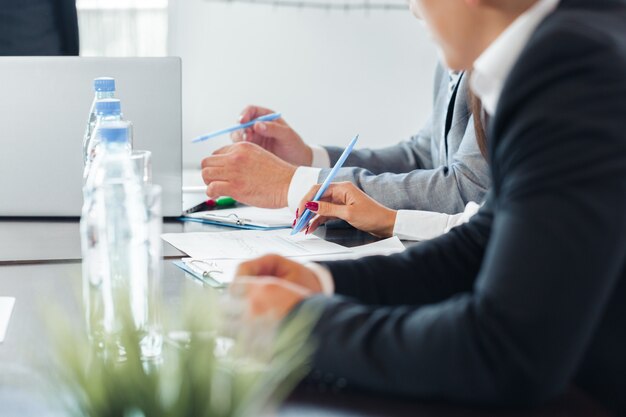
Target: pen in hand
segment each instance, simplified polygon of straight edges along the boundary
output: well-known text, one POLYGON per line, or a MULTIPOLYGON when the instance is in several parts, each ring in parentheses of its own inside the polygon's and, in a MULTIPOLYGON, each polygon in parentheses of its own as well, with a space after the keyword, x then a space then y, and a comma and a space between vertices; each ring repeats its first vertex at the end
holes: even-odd
POLYGON ((192 140, 192 143, 197 143, 238 130, 245 129, 252 126, 256 123, 261 122, 266 122, 273 121, 281 117, 281 113, 272 113, 262 116, 261 116, 246 123, 240 124, 223 129, 204 135, 198 137, 192 140))
MULTIPOLYGON (((320 200, 339 170, 353 149, 359 137, 358 133, 352 140, 343 152, 315 195, 312 201, 318 201, 320 200)), ((308 224, 313 214, 309 209, 305 209, 301 216, 293 228, 291 235, 297 234, 299 232, 308 224)))

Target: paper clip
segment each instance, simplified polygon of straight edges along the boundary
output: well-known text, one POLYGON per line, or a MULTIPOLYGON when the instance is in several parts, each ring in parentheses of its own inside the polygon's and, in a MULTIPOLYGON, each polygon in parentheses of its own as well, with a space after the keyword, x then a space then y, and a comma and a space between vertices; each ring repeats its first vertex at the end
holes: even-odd
POLYGON ((251 219, 241 218, 236 214, 232 213, 228 215, 222 215, 211 213, 207 213, 202 216, 205 218, 211 220, 221 221, 227 223, 233 223, 240 226, 243 226, 251 222, 251 219))
POLYGON ((218 266, 213 262, 209 262, 202 260, 192 260, 189 263, 191 268, 192 264, 199 263, 203 264, 211 268, 215 268, 211 270, 206 270, 203 268, 197 267, 193 267, 194 270, 202 275, 203 278, 209 278, 219 282, 219 280, 210 274, 218 273, 216 274, 222 274, 225 272, 220 269, 214 269, 218 266))

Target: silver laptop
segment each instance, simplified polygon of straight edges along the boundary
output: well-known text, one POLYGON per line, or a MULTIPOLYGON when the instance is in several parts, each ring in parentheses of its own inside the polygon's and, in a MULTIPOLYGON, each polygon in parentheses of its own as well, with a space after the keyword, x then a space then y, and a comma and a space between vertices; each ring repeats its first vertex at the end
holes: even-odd
POLYGON ((0 79, 3 87, 0 96, 0 216, 80 216, 82 202, 82 139, 93 95, 93 79, 102 76, 114 77, 116 81, 116 95, 121 101, 124 118, 132 122, 134 131, 134 148, 152 150, 153 181, 163 187, 163 216, 179 216, 182 210, 181 89, 181 62, 179 58, 93 58, 71 57, 0 57, 0 79))

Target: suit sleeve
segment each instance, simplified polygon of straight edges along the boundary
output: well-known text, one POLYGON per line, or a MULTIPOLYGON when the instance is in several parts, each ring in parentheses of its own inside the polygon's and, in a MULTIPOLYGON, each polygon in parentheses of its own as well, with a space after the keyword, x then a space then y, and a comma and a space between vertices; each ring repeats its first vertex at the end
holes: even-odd
MULTIPOLYGON (((373 174, 380 174, 386 172, 401 173, 408 172, 415 169, 428 169, 433 167, 431 152, 432 128, 432 115, 419 133, 409 139, 392 146, 380 149, 357 149, 352 152, 346 160, 343 166, 350 167, 358 167, 369 171, 373 174)), ((329 155, 331 166, 335 164, 344 150, 345 149, 340 147, 326 146, 325 148, 329 155)))
MULTIPOLYGON (((345 168, 339 171, 335 181, 351 181, 377 201, 392 209, 411 209, 433 211, 450 214, 461 213, 469 201, 483 202, 490 183, 487 163, 480 153, 476 142, 473 121, 470 119, 458 149, 447 166, 433 166, 432 161, 418 157, 426 145, 419 145, 419 137, 395 146, 381 150, 360 150, 360 155, 364 160, 360 168, 345 168), (376 169, 368 168, 368 159, 370 168, 375 163, 376 169), (380 163, 384 157, 385 164, 380 163)), ((322 170, 318 182, 326 177, 328 170, 322 170)))
POLYGON ((361 261, 328 263, 340 295, 332 298, 317 296, 301 304, 320 307, 323 312, 314 333, 319 343, 314 365, 322 372, 344 377, 350 385, 397 394, 485 404, 534 404, 562 392, 572 378, 622 271, 626 241, 626 120, 619 111, 624 108, 626 66, 622 55, 615 56, 606 39, 573 33, 577 25, 567 25, 572 28, 535 37, 509 79, 491 131, 494 180, 494 197, 473 221, 436 240, 424 243, 403 255, 387 258, 367 258, 361 261))

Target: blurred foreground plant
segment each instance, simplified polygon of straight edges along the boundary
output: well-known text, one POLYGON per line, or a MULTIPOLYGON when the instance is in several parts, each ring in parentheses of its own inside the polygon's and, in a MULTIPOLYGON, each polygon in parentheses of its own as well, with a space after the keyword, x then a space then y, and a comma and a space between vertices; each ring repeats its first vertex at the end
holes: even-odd
MULTIPOLYGON (((124 344, 125 358, 121 361, 118 355, 110 354, 117 347, 109 346, 103 351, 90 342, 86 334, 70 327, 67 320, 56 320, 52 330, 56 343, 53 393, 56 400, 61 402, 68 416, 85 417, 245 417, 258 415, 282 401, 305 374, 312 349, 309 340, 310 331, 316 318, 313 312, 301 312, 286 323, 277 323, 271 319, 250 321, 245 318, 243 302, 228 296, 218 296, 215 291, 208 290, 202 293, 189 294, 182 300, 183 310, 176 313, 182 318, 164 324, 166 341, 162 359, 151 362, 142 361, 139 345, 140 336, 135 328, 130 314, 124 314, 122 333, 116 337, 124 344)), ((170 307, 168 317, 175 317, 170 307)))

